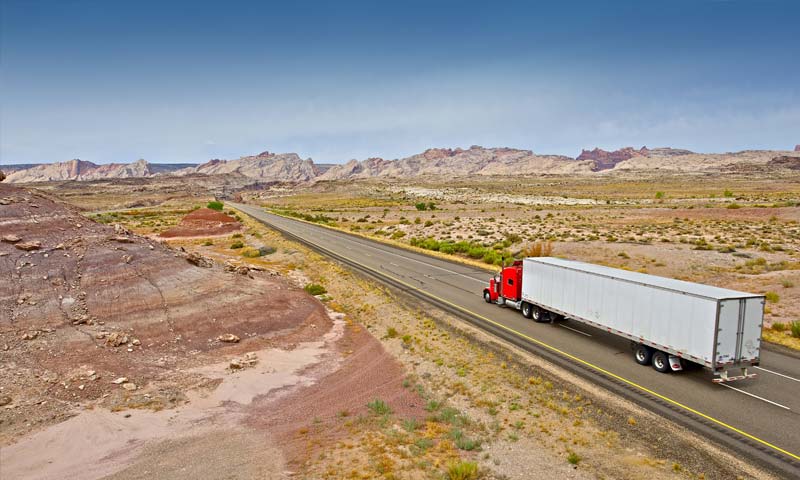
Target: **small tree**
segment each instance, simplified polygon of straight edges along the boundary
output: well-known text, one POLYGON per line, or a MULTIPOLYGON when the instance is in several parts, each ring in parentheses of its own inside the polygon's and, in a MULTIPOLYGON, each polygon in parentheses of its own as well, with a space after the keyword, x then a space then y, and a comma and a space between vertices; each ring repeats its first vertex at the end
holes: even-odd
POLYGON ((224 206, 222 202, 218 201, 212 201, 207 203, 207 208, 212 209, 218 211, 222 211, 224 206))

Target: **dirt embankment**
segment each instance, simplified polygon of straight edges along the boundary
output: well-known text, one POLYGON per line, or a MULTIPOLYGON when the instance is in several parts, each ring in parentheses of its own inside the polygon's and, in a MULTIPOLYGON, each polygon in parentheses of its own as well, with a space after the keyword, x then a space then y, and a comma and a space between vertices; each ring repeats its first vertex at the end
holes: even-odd
POLYGON ((180 224, 161 233, 159 236, 165 238, 188 237, 208 237, 226 235, 242 230, 242 225, 235 219, 224 213, 207 208, 201 208, 190 213, 181 220, 180 224))
POLYGON ((0 442, 5 472, 18 472, 24 478, 98 478, 112 473, 128 479, 151 475, 181 478, 203 471, 231 475, 281 475, 288 462, 299 459, 304 449, 292 447, 296 425, 313 415, 326 417, 341 409, 364 411, 366 399, 378 393, 420 412, 422 403, 399 386, 404 371, 370 335, 347 326, 338 328, 321 303, 283 279, 266 271, 228 272, 204 258, 186 254, 126 231, 91 222, 69 206, 35 191, 0 184, 0 363, 0 442), (159 446, 174 445, 187 452, 203 452, 190 461, 159 446), (227 460, 244 451, 253 453, 233 465, 227 460), (357 394, 341 395, 343 384, 357 394), (311 386, 310 396, 300 395, 301 388, 311 386), (319 381, 332 374, 336 380, 319 381))

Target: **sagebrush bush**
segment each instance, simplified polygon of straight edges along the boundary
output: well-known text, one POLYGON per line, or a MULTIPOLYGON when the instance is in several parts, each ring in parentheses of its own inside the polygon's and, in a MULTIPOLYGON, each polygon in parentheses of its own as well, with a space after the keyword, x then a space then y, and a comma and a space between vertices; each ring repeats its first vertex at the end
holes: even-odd
POLYGON ((207 203, 207 208, 212 209, 218 211, 222 211, 224 207, 224 203, 217 201, 212 201, 207 203))
POLYGON ((317 284, 309 284, 304 287, 304 290, 308 293, 312 295, 321 295, 327 293, 327 291, 325 287, 321 285, 317 284))
POLYGON ((240 249, 244 247, 244 246, 243 242, 239 241, 236 241, 232 243, 230 248, 233 249, 240 249))

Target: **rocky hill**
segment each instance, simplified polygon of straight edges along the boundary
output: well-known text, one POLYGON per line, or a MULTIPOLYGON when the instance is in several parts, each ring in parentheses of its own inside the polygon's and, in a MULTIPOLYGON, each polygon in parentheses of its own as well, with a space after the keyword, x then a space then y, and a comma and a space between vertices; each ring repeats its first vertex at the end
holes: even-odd
POLYGON ((457 148, 432 148, 405 158, 390 160, 374 157, 363 160, 351 160, 344 164, 315 164, 310 158, 303 159, 295 153, 278 154, 266 152, 233 160, 214 159, 203 164, 152 164, 142 159, 128 165, 119 163, 100 165, 76 159, 67 162, 29 166, 21 165, 4 166, 8 183, 17 183, 80 180, 133 179, 145 177, 202 175, 211 177, 228 178, 236 177, 245 182, 269 184, 275 182, 299 183, 374 178, 411 178, 420 176, 449 178, 455 176, 556 175, 590 175, 598 173, 631 172, 721 173, 732 171, 762 171, 775 165, 768 162, 779 155, 795 155, 790 151, 749 151, 715 154, 700 154, 688 150, 671 148, 626 147, 611 151, 601 149, 583 150, 577 158, 558 155, 539 155, 529 150, 473 146, 467 149, 457 148))
POLYGON ((195 167, 180 170, 174 173, 178 175, 185 175, 197 173, 209 175, 213 175, 237 173, 247 177, 262 181, 304 182, 312 180, 318 175, 319 171, 311 159, 302 159, 295 153, 278 154, 269 152, 263 152, 257 155, 245 157, 234 160, 225 160, 215 159, 195 167))
POLYGON ((571 173, 588 170, 588 163, 575 161, 569 157, 553 155, 537 155, 529 150, 523 150, 507 148, 486 148, 479 146, 473 146, 468 149, 433 148, 416 155, 396 160, 386 160, 379 158, 370 158, 362 161, 352 160, 343 165, 334 166, 316 179, 320 181, 349 179, 378 178, 405 178, 417 176, 438 176, 446 178, 459 175, 521 175, 541 173, 571 173))
POLYGON ((268 335, 272 343, 279 332, 308 323, 323 325, 328 321, 322 305, 299 289, 290 288, 288 283, 266 272, 231 273, 206 258, 176 250, 121 228, 98 224, 81 215, 77 209, 36 191, 4 183, 0 185, 0 268, 4 278, 0 285, 0 343, 3 347, 3 366, 0 372, 1 397, 19 407, 4 413, 0 444, 6 445, 8 438, 65 418, 75 401, 96 400, 106 404, 126 400, 118 395, 130 395, 142 408, 157 401, 168 407, 178 395, 176 374, 208 357, 218 362, 221 355, 230 354, 220 335, 235 335, 245 340, 258 335, 268 335), (139 395, 150 383, 153 387, 139 395))
POLYGON ((69 161, 47 164, 11 166, 8 182, 13 183, 21 183, 55 181, 75 180, 79 181, 105 179, 146 177, 161 173, 167 173, 179 166, 166 164, 152 164, 142 159, 132 163, 115 163, 98 165, 94 163, 78 159, 74 159, 69 161))
POLYGON ((795 146, 794 151, 796 152, 800 152, 800 144, 799 144, 795 146))

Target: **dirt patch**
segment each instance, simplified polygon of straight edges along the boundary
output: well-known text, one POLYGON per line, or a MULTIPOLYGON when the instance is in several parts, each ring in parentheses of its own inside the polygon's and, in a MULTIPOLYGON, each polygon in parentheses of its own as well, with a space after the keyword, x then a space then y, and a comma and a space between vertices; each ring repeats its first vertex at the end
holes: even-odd
POLYGON ((201 208, 190 213, 184 217, 178 225, 163 232, 158 236, 165 238, 190 237, 210 237, 228 235, 242 230, 242 225, 234 218, 222 212, 207 208, 201 208))

